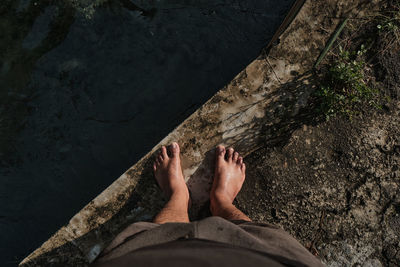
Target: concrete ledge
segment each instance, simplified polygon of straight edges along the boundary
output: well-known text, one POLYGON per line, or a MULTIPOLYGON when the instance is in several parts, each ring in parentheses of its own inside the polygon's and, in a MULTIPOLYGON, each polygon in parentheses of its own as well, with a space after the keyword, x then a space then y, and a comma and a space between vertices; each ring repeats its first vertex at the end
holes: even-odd
POLYGON ((267 143, 279 141, 279 137, 285 127, 306 103, 309 96, 313 89, 310 85, 310 71, 315 61, 324 47, 331 34, 344 16, 353 16, 367 7, 360 1, 346 1, 342 0, 332 1, 315 0, 306 2, 294 20, 281 36, 279 45, 272 47, 267 56, 262 54, 228 84, 166 137, 144 157, 127 171, 97 197, 88 204, 52 237, 20 263, 20 266, 36 266, 61 263, 65 265, 84 266, 93 260, 118 232, 132 222, 151 219, 163 203, 161 193, 154 182, 151 166, 153 154, 163 145, 176 141, 181 145, 183 170, 192 195, 193 207, 192 218, 198 218, 206 207, 213 169, 213 151, 216 145, 234 146, 240 153, 246 155, 267 143))

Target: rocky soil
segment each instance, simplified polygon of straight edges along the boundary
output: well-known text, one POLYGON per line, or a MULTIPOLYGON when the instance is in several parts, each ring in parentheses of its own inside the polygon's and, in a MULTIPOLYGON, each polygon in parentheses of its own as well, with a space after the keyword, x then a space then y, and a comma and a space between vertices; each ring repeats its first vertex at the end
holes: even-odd
MULTIPOLYGON (((289 138, 273 146, 267 145, 247 157, 248 173, 244 187, 237 199, 237 205, 253 219, 278 224, 294 236, 313 253, 329 266, 400 266, 400 107, 398 81, 400 76, 399 69, 390 67, 400 63, 399 48, 396 44, 373 60, 371 77, 377 87, 391 96, 392 100, 380 110, 365 109, 351 120, 339 116, 330 120, 312 125, 305 123, 293 131, 289 138)), ((384 45, 384 41, 378 40, 378 44, 384 45)))
POLYGON ((266 221, 279 224, 298 239, 314 253, 319 255, 328 266, 352 266, 357 263, 366 266, 379 266, 383 265, 394 266, 400 263, 399 237, 400 233, 400 172, 398 167, 400 163, 400 102, 393 111, 363 115, 350 122, 339 118, 316 126, 305 125, 294 132, 287 143, 281 146, 272 148, 266 147, 254 153, 247 158, 249 168, 247 181, 238 199, 238 205, 249 214, 252 219, 266 221))

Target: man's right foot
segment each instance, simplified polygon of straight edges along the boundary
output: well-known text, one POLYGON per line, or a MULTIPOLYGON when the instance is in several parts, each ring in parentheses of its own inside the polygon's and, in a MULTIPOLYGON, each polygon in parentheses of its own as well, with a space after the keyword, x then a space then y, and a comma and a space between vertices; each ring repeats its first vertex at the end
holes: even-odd
POLYGON ((218 146, 216 149, 216 158, 215 171, 213 183, 210 195, 210 208, 213 215, 215 215, 218 211, 219 207, 232 204, 233 201, 239 192, 242 186, 245 179, 245 171, 246 167, 241 156, 231 148, 227 150, 222 146, 218 146))
POLYGON ((189 200, 189 193, 183 175, 181 167, 180 158, 180 150, 179 145, 174 141, 168 148, 168 149, 164 146, 161 147, 161 152, 155 160, 153 167, 155 177, 160 187, 166 196, 169 201, 172 195, 181 196, 180 199, 187 201, 189 200))

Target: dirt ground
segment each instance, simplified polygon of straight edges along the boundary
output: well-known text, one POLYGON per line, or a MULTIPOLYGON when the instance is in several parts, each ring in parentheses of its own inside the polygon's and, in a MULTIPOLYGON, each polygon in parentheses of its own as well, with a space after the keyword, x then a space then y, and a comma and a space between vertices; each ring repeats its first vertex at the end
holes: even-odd
POLYGON ((399 45, 395 45, 385 50, 381 49, 386 42, 378 38, 376 51, 382 51, 369 63, 370 77, 376 87, 393 98, 380 111, 365 107, 361 113, 350 120, 342 116, 312 125, 306 123, 294 130, 287 139, 274 146, 268 145, 246 157, 248 168, 247 178, 242 191, 237 198, 237 205, 253 219, 278 224, 294 236, 313 253, 318 256, 329 266, 400 266, 400 107, 398 82, 400 78, 400 70, 396 67, 400 61, 399 45))
POLYGON ((269 148, 265 147, 246 158, 248 165, 248 177, 243 189, 238 198, 238 204, 252 219, 271 222, 280 225, 298 239, 307 247, 311 247, 329 266, 352 266, 357 263, 362 264, 380 262, 383 265, 393 266, 400 263, 399 237, 400 231, 400 173, 398 167, 400 163, 400 107, 399 103, 391 113, 370 114, 361 116, 351 122, 339 118, 316 126, 304 126, 293 133, 288 142, 280 147, 269 148))

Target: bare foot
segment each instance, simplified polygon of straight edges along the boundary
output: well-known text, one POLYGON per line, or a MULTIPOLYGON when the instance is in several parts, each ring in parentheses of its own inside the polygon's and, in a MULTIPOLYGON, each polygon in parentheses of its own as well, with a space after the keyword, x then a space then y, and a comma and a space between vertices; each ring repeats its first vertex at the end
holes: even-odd
POLYGON ((233 201, 239 192, 242 186, 245 179, 245 165, 241 156, 231 148, 226 151, 225 147, 219 145, 216 150, 216 161, 214 178, 213 185, 211 190, 210 199, 210 207, 213 214, 216 212, 216 208, 227 205, 231 205, 233 201))
POLYGON ((174 142, 168 148, 168 153, 166 147, 162 146, 160 154, 157 157, 153 165, 155 177, 160 187, 168 199, 171 199, 172 196, 178 196, 187 202, 189 199, 189 193, 182 172, 180 160, 180 152, 179 145, 174 142))

